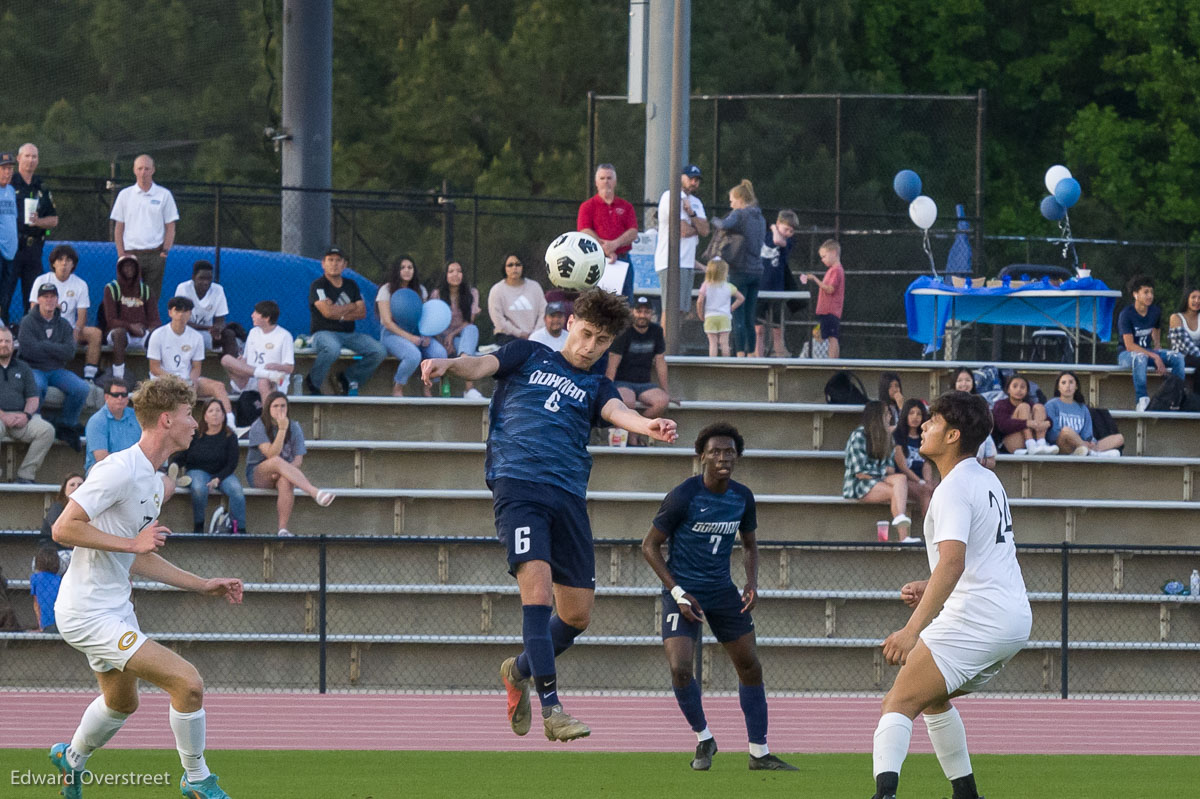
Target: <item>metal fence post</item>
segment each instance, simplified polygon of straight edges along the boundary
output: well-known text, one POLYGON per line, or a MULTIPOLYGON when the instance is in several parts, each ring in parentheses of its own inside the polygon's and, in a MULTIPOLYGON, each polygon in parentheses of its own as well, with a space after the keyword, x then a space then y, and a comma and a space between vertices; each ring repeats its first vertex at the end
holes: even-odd
POLYGON ((326 535, 322 534, 319 539, 318 548, 319 590, 319 632, 319 693, 325 694, 327 687, 327 553, 326 535))
POLYGON ((1061 634, 1060 649, 1061 671, 1061 698, 1066 700, 1069 696, 1069 560, 1070 543, 1062 542, 1061 569, 1061 634))
POLYGON ((841 202, 840 204, 842 146, 841 142, 842 120, 842 97, 840 93, 836 98, 835 105, 835 166, 834 207, 835 214, 834 219, 834 228, 835 236, 840 233, 840 218, 841 202))
POLYGON ((593 177, 595 170, 596 117, 596 91, 588 91, 587 96, 587 126, 588 130, 587 149, 587 172, 585 176, 585 188, 583 196, 588 197, 591 193, 593 177))
POLYGON ((221 228, 220 221, 221 209, 222 187, 221 183, 215 186, 214 199, 214 282, 220 283, 221 245, 221 228))
POLYGON ((986 265, 984 257, 983 244, 983 163, 984 152, 983 147, 983 134, 984 136, 986 90, 981 88, 977 94, 976 141, 975 188, 975 229, 976 233, 974 249, 980 274, 985 274, 986 265))
POLYGON ((711 184, 712 188, 711 208, 715 209, 719 203, 719 186, 720 150, 720 98, 713 98, 713 158, 711 184))
MULTIPOLYGON (((443 263, 447 263, 454 259, 454 202, 445 196, 449 191, 448 180, 443 179, 442 196, 438 198, 440 203, 443 207, 442 227, 443 237, 443 263)), ((474 273, 472 279, 473 283, 475 279, 474 273)))

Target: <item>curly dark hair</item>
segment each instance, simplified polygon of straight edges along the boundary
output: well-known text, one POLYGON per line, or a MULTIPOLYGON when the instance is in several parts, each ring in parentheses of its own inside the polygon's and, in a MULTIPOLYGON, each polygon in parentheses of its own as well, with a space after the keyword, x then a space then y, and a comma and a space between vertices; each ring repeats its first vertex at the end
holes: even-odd
POLYGON ((959 453, 974 455, 981 444, 992 433, 993 419, 986 400, 978 394, 969 394, 959 391, 950 391, 941 395, 934 400, 930 408, 931 415, 939 415, 945 420, 947 427, 959 430, 961 435, 959 453))
POLYGON ((631 313, 624 297, 610 293, 598 288, 593 288, 583 292, 574 300, 573 311, 574 317, 597 327, 616 338, 630 325, 631 313))
POLYGON ((734 442, 738 456, 742 455, 744 451, 744 440, 736 427, 727 422, 721 421, 709 425, 702 429, 695 440, 695 451, 697 455, 702 455, 708 441, 714 437, 730 437, 734 442))

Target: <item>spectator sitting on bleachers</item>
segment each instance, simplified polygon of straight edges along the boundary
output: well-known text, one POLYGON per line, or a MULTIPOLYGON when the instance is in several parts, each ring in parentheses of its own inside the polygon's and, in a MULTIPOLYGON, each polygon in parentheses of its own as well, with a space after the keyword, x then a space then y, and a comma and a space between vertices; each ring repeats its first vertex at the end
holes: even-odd
POLYGON ((52 527, 64 510, 71 494, 82 484, 84 477, 80 473, 72 471, 66 475, 55 498, 46 511, 41 527, 39 542, 39 547, 51 546, 56 550, 60 563, 58 574, 64 574, 70 561, 73 549, 53 542, 52 533, 52 527))
POLYGON ((257 488, 277 490, 278 536, 292 536, 287 527, 295 501, 293 489, 298 488, 311 496, 322 507, 328 506, 337 496, 331 491, 316 489, 300 469, 306 449, 303 433, 298 423, 288 418, 288 399, 282 392, 273 392, 264 399, 262 416, 249 429, 249 449, 246 460, 247 484, 257 488))
POLYGON ((1056 381, 1056 396, 1047 402, 1045 408, 1050 427, 1046 435, 1047 441, 1057 445, 1059 453, 1081 456, 1095 456, 1116 457, 1120 455, 1119 448, 1124 445, 1124 437, 1119 433, 1107 436, 1097 441, 1094 435, 1091 413, 1086 405, 1075 372, 1062 371, 1056 381))
POLYGON ((0 437, 7 435, 11 439, 28 444, 27 452, 15 475, 7 476, 18 484, 31 484, 35 482, 35 476, 54 440, 54 427, 37 413, 40 403, 40 394, 32 367, 14 356, 13 337, 11 329, 0 324, 0 437))
POLYGON ((214 267, 209 261, 199 260, 193 263, 192 279, 179 283, 175 291, 175 297, 185 297, 193 302, 193 307, 188 326, 200 333, 207 349, 219 348, 224 356, 237 356, 240 348, 234 326, 226 326, 226 318, 229 312, 226 295, 222 286, 214 282, 214 267))
MULTIPOLYGON (((475 356, 477 351, 479 339, 479 330, 473 322, 480 311, 478 290, 466 281, 463 267, 458 261, 452 261, 447 264, 439 286, 430 293, 430 299, 441 299, 450 306, 452 314, 450 326, 441 334, 435 338, 447 352, 447 358, 462 355, 475 356)), ((466 381, 463 397, 477 399, 483 395, 475 389, 472 381, 466 381)))
POLYGON ((86 447, 85 464, 85 474, 96 463, 111 454, 129 448, 141 438, 141 428, 133 411, 129 409, 129 398, 130 390, 126 381, 121 378, 110 378, 105 385, 105 405, 90 417, 85 428, 86 447))
POLYGON ((193 306, 192 301, 185 296, 171 297, 167 304, 170 322, 158 328, 151 333, 147 347, 147 355, 152 379, 171 373, 180 378, 196 391, 198 397, 214 397, 219 401, 226 414, 227 421, 230 427, 236 426, 231 403, 224 385, 220 381, 200 376, 201 366, 205 356, 205 346, 200 333, 188 326, 193 306))
POLYGON ((537 282, 524 277, 522 260, 515 253, 507 253, 504 258, 505 278, 493 285, 489 291, 487 302, 489 315, 494 327, 494 341, 498 346, 517 339, 527 339, 541 324, 546 302, 542 288, 537 282))
POLYGON ((863 423, 852 432, 845 447, 845 469, 842 492, 844 498, 866 503, 889 504, 893 517, 891 524, 903 544, 921 540, 910 536, 911 520, 905 513, 908 497, 908 483, 905 475, 896 473, 892 463, 893 445, 887 411, 882 401, 875 400, 865 403, 862 417, 863 423))
POLYGON ((543 344, 555 351, 561 352, 568 335, 565 326, 566 316, 566 304, 561 301, 547 303, 544 316, 544 325, 530 335, 529 340, 543 344))
MULTIPOLYGON (((666 411, 671 399, 665 355, 666 346, 663 328, 652 321, 653 307, 648 297, 638 296, 632 306, 632 324, 615 339, 608 353, 607 377, 615 383, 622 399, 629 408, 634 409, 639 401, 644 407, 641 413, 647 419, 657 419, 666 411)), ((639 437, 637 444, 647 443, 639 437)))
POLYGON ((241 357, 225 355, 221 359, 221 365, 230 376, 230 383, 239 391, 256 390, 262 397, 274 390, 286 390, 287 377, 294 371, 294 344, 292 335, 287 329, 277 325, 280 311, 277 303, 271 300, 263 300, 255 304, 251 317, 254 326, 248 336, 241 357))
POLYGON ((193 533, 204 532, 205 513, 210 490, 219 490, 229 499, 229 509, 235 524, 234 532, 246 534, 246 506, 243 488, 235 472, 239 457, 237 437, 227 424, 219 401, 214 398, 206 403, 199 428, 189 447, 181 456, 180 463, 191 479, 191 487, 193 514, 193 533))
POLYGON ((73 325, 74 336, 77 343, 86 345, 85 363, 83 375, 85 380, 94 380, 98 373, 98 366, 101 352, 102 334, 99 328, 87 326, 87 309, 91 306, 88 284, 75 274, 79 258, 74 248, 61 243, 50 252, 49 261, 52 270, 36 278, 28 301, 31 309, 37 304, 37 293, 42 285, 53 283, 58 291, 59 309, 64 319, 73 325))
MULTIPOLYGON (((398 397, 404 396, 404 386, 418 367, 422 358, 442 358, 447 356, 444 347, 434 338, 405 330, 396 323, 391 310, 392 295, 397 291, 407 288, 417 293, 423 302, 428 298, 428 292, 418 279, 415 264, 409 256, 403 255, 393 261, 389 268, 388 280, 380 284, 376 297, 376 306, 381 325, 380 340, 389 353, 399 361, 393 380, 392 395, 398 397)), ((431 389, 425 387, 425 396, 431 396, 431 389)))
POLYGON ((58 595, 61 579, 59 574, 60 562, 57 550, 52 546, 42 545, 35 556, 34 570, 30 580, 30 591, 35 600, 34 607, 37 632, 54 633, 58 632, 55 622, 54 606, 58 595))
POLYGON ((1001 451, 1019 455, 1052 455, 1058 453, 1059 447, 1047 443, 1046 436, 1051 424, 1046 417, 1046 407, 1029 396, 1029 385, 1027 379, 1015 373, 1008 377, 1004 385, 1005 395, 993 404, 994 436, 1001 451))
POLYGON ((902 390, 902 383, 898 373, 890 371, 885 371, 880 374, 879 378, 877 399, 884 404, 889 420, 889 426, 898 426, 900 418, 900 409, 905 400, 902 390))
MULTIPOLYGON (((972 394, 978 393, 974 374, 972 370, 964 366, 957 369, 954 376, 954 389, 972 394)), ((992 436, 988 436, 981 444, 977 452, 976 457, 980 464, 990 469, 995 469, 997 450, 996 444, 992 436)))
POLYGON ((1179 311, 1171 316, 1169 324, 1168 338, 1173 350, 1181 354, 1186 367, 1193 367, 1192 390, 1194 394, 1200 395, 1200 288, 1191 288, 1184 291, 1179 311))
POLYGON ((112 376, 122 379, 125 375, 125 356, 128 348, 145 350, 149 333, 161 324, 157 306, 157 297, 152 295, 150 288, 142 278, 140 265, 136 256, 128 254, 119 258, 116 266, 117 278, 105 286, 102 303, 103 319, 101 327, 105 332, 107 341, 112 347, 112 376))
POLYGON ((322 260, 323 275, 311 284, 309 292, 310 321, 312 334, 312 343, 317 352, 315 361, 305 381, 306 388, 310 394, 319 395, 323 393, 324 383, 332 366, 340 356, 342 348, 347 348, 361 356, 361 360, 357 360, 337 376, 343 394, 356 396, 361 386, 367 382, 388 353, 381 343, 364 333, 356 332, 356 320, 366 319, 367 313, 366 306, 356 281, 342 277, 348 263, 339 247, 331 246, 326 252, 322 260))
POLYGON ((1184 359, 1182 353, 1160 349, 1161 307, 1154 303, 1154 281, 1146 275, 1137 275, 1129 281, 1128 288, 1134 302, 1122 310, 1118 317, 1118 329, 1119 341, 1118 362, 1120 366, 1132 369, 1132 377, 1136 398, 1136 411, 1145 411, 1150 400, 1146 380, 1149 363, 1153 362, 1157 375, 1165 375, 1168 369, 1182 381, 1185 376, 1184 359))
POLYGON ((18 338, 22 360, 31 367, 40 392, 40 400, 44 403, 48 386, 54 386, 64 394, 63 404, 54 422, 56 437, 81 452, 80 437, 84 432, 79 423, 79 417, 92 386, 67 368, 77 349, 72 324, 62 317, 58 304, 58 289, 54 283, 44 283, 39 286, 36 307, 28 312, 21 322, 18 338))
POLYGON ((910 397, 902 406, 900 416, 901 422, 893 431, 894 449, 893 458, 896 471, 904 475, 907 480, 909 498, 917 501, 923 518, 927 513, 934 488, 933 466, 919 452, 921 441, 921 427, 930 417, 924 401, 910 397))

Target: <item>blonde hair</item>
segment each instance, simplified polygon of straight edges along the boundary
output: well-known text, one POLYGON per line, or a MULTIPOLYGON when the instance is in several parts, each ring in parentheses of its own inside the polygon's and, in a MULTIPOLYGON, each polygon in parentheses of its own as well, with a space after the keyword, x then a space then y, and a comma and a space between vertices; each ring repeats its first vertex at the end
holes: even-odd
POLYGON ((818 251, 829 251, 837 253, 840 257, 841 249, 840 243, 834 239, 828 239, 821 244, 818 251))
POLYGON ((172 374, 141 382, 130 397, 136 417, 143 430, 152 429, 157 426, 159 416, 164 413, 173 413, 182 405, 193 406, 196 401, 195 391, 184 381, 172 374))
POLYGON ((757 204, 757 200, 752 183, 749 179, 744 179, 729 191, 747 205, 753 205, 757 204))
POLYGON ((726 281, 728 276, 728 263, 719 257, 715 257, 707 263, 705 274, 705 282, 722 283, 726 281))

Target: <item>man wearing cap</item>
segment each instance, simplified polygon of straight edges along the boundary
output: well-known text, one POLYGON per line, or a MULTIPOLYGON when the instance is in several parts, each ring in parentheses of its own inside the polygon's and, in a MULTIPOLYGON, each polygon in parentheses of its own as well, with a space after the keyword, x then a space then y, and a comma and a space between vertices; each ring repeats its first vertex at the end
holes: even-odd
POLYGON ((620 262, 624 265, 626 273, 620 293, 628 299, 633 300, 633 276, 628 257, 638 233, 636 212, 629 202, 617 196, 615 192, 617 178, 613 164, 599 164, 594 177, 597 194, 580 204, 577 216, 577 230, 593 236, 601 243, 609 264, 620 262))
POLYGON ((19 149, 17 155, 18 165, 12 181, 16 196, 17 209, 18 248, 14 263, 13 283, 20 279, 22 298, 32 296, 35 282, 42 272, 42 257, 44 241, 48 230, 58 225, 59 219, 50 193, 42 184, 41 178, 34 174, 40 161, 38 148, 33 143, 25 143, 19 149))
POLYGON ((0 435, 28 444, 28 450, 16 473, 14 483, 29 484, 35 482, 35 473, 42 463, 52 444, 54 436, 54 428, 37 413, 40 403, 40 394, 31 368, 21 360, 14 357, 13 334, 9 327, 0 326, 0 435))
MULTIPOLYGON (((679 255, 680 281, 679 310, 686 313, 692 308, 691 293, 693 288, 697 246, 699 237, 709 235, 710 228, 702 202, 695 194, 701 183, 701 169, 695 165, 689 165, 684 168, 680 177, 680 242, 679 255)), ((670 189, 661 195, 658 207, 658 231, 654 264, 661 290, 666 293, 666 270, 668 265, 670 189)))
POLYGON ((536 330, 529 336, 529 340, 543 344, 554 351, 561 352, 568 335, 564 325, 567 315, 565 302, 555 301, 547 304, 544 316, 544 326, 536 330))
POLYGON ((331 368, 340 355, 342 348, 347 348, 362 356, 337 377, 344 393, 353 396, 358 394, 359 387, 367 382, 388 353, 380 341, 366 334, 355 331, 355 321, 366 318, 366 306, 356 281, 342 277, 348 263, 340 249, 335 245, 329 248, 322 259, 323 275, 311 284, 309 293, 310 323, 313 345, 317 351, 315 362, 304 384, 309 394, 322 395, 325 381, 331 368))
POLYGON ((11 326, 10 308, 16 282, 16 273, 13 261, 16 255, 18 242, 16 192, 11 184, 16 164, 16 160, 12 153, 4 152, 0 154, 0 317, 6 326, 11 326))
POLYGON ((54 386, 64 394, 64 402, 55 422, 56 435, 80 452, 79 438, 83 431, 79 425, 79 416, 90 392, 90 385, 66 367, 77 351, 73 326, 60 313, 57 286, 51 282, 39 286, 36 305, 21 321, 18 336, 21 358, 31 367, 43 404, 48 386, 54 386))
POLYGON ((640 296, 635 299, 632 309, 633 323, 614 342, 610 350, 606 374, 609 379, 614 381, 622 399, 631 410, 639 400, 644 406, 642 414, 647 420, 661 417, 670 402, 670 394, 665 356, 665 339, 663 328, 652 321, 653 306, 647 297, 640 296))
POLYGON ((136 183, 122 190, 114 203, 110 218, 114 223, 114 240, 119 258, 127 254, 135 255, 138 259, 146 284, 150 287, 155 303, 160 295, 167 256, 174 243, 176 225, 179 215, 172 193, 154 182, 155 164, 150 155, 142 154, 135 159, 134 168, 136 183))

